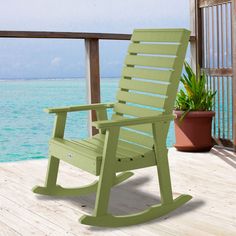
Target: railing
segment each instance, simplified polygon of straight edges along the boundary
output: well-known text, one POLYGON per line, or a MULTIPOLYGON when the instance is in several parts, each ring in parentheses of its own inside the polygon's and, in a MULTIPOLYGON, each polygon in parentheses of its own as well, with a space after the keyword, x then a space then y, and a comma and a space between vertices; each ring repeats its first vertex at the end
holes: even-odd
MULTIPOLYGON (((70 32, 53 32, 19 31, 0 31, 0 38, 30 38, 53 39, 83 39, 85 42, 86 57, 87 87, 88 88, 87 95, 87 101, 90 105, 90 103, 100 103, 100 87, 99 52, 99 40, 129 40, 131 36, 130 34, 121 34, 99 33, 92 33, 70 32)), ((90 135, 93 135, 97 133, 97 130, 91 128, 91 121, 96 120, 96 114, 93 110, 93 112, 89 113, 89 127, 90 135)))
POLYGON ((191 0, 192 22, 191 26, 196 36, 196 42, 192 44, 191 52, 195 68, 198 63, 207 76, 207 88, 217 92, 214 102, 214 108, 216 115, 213 121, 213 135, 216 143, 223 146, 230 147, 235 149, 236 145, 236 93, 236 67, 235 63, 236 59, 236 8, 235 10, 236 0, 191 0))

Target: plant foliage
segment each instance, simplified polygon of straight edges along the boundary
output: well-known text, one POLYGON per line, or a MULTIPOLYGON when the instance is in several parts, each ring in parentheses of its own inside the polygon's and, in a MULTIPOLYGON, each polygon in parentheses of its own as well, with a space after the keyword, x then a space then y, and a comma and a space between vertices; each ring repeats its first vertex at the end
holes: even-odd
POLYGON ((206 74, 204 73, 200 75, 196 76, 189 64, 185 61, 184 66, 186 73, 182 75, 180 80, 183 85, 185 89, 180 89, 180 90, 177 95, 176 104, 176 110, 178 110, 185 111, 184 116, 190 111, 208 111, 212 110, 213 106, 213 99, 216 93, 217 92, 213 92, 206 89, 206 74))

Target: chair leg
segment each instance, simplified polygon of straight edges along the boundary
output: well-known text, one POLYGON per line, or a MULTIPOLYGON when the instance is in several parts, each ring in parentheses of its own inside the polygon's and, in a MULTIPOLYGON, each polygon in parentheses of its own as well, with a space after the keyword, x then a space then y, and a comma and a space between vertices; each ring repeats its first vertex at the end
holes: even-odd
POLYGON ((115 157, 118 140, 119 132, 119 128, 116 127, 107 131, 104 145, 103 158, 99 180, 95 205, 94 213, 93 213, 95 216, 99 216, 106 215, 108 207, 111 187, 113 186, 114 178, 116 176, 115 167, 115 157))
POLYGON ((108 176, 100 175, 100 176, 98 184, 97 194, 96 198, 95 207, 93 215, 97 216, 106 215, 108 207, 110 195, 110 191, 114 181, 113 175, 108 176), (113 181, 110 181, 111 180, 113 181))
POLYGON ((45 186, 48 188, 54 188, 56 185, 58 173, 60 160, 57 158, 53 156, 50 156, 49 160, 47 173, 46 177, 45 186))
POLYGON ((157 165, 157 170, 158 174, 159 184, 161 199, 161 203, 164 204, 169 204, 173 202, 173 196, 172 191, 170 174, 169 170, 168 155, 168 150, 165 148, 161 149, 163 150, 158 150, 156 151, 157 165))
POLYGON ((80 218, 80 222, 84 224, 91 224, 89 223, 91 219, 99 222, 101 218, 108 216, 109 216, 108 212, 108 207, 110 195, 110 191, 114 181, 115 171, 115 155, 118 141, 119 133, 119 128, 115 127, 111 128, 113 129, 108 129, 106 132, 106 136, 104 146, 102 162, 100 175, 99 179, 96 199, 94 211, 92 216, 86 215, 85 215, 80 218))
POLYGON ((39 193, 44 192, 49 194, 50 192, 53 193, 57 185, 56 185, 58 173, 59 166, 60 160, 57 158, 53 156, 50 156, 48 162, 48 166, 46 178, 45 185, 44 187, 36 186, 31 190, 35 193, 39 193))
MULTIPOLYGON (((56 183, 58 174, 59 164, 60 160, 57 158, 51 155, 50 154, 48 161, 48 166, 45 184, 45 187, 43 187, 35 186, 32 190, 33 192, 38 193, 44 192, 44 191, 48 193, 53 192, 56 187, 56 183)), ((53 133, 52 138, 63 138, 66 122, 67 113, 66 112, 62 112, 57 114, 56 115, 54 125, 53 133)))
POLYGON ((168 159, 168 151, 166 147, 166 138, 169 125, 169 123, 158 123, 152 125, 153 130, 154 146, 156 159, 158 176, 159 181, 159 185, 161 197, 161 203, 164 204, 171 204, 173 201, 173 197, 171 183, 171 182, 168 159), (160 134, 159 130, 163 130, 164 131, 160 134), (166 132, 166 136, 164 135, 166 132))

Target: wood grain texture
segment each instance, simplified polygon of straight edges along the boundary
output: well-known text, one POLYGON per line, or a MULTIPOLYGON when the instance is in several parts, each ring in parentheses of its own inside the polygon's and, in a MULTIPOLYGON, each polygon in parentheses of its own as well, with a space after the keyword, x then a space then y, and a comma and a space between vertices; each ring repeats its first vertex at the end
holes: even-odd
POLYGON ((199 0, 190 0, 190 27, 191 33, 195 36, 194 40, 191 41, 190 49, 191 51, 191 65, 194 71, 197 72, 197 67, 202 65, 202 23, 201 10, 199 7, 199 0))
MULTIPOLYGON (((87 99, 89 104, 96 103, 100 103, 100 78, 99 57, 99 43, 98 39, 86 39, 85 42, 86 56, 87 76, 87 99)), ((95 111, 91 111, 89 114, 89 120, 88 125, 90 136, 97 134, 99 132, 95 128, 91 126, 91 122, 97 120, 96 113, 95 111)))
POLYGON ((213 79, 215 78, 213 77, 222 77, 220 76, 231 77, 233 74, 233 69, 231 68, 203 68, 202 71, 203 71, 208 75, 213 76, 212 80, 213 79))
POLYGON ((39 31, 0 31, 0 37, 13 38, 48 38, 67 39, 97 39, 116 40, 128 40, 131 38, 131 34, 121 34, 101 33, 97 33, 77 32, 59 32, 39 31))
MULTIPOLYGON (((0 163, 0 219, 1 235, 39 235, 70 235, 127 236, 131 235, 144 236, 152 236, 212 235, 233 236, 236 232, 236 206, 235 202, 236 188, 235 179, 236 157, 234 153, 221 149, 214 149, 209 153, 181 153, 170 148, 169 155, 169 161, 174 195, 178 196, 179 191, 191 194, 194 198, 189 203, 164 217, 145 224, 129 227, 112 229, 91 227, 79 224, 78 219, 84 212, 91 213, 94 205, 95 198, 94 194, 82 197, 37 197, 30 191, 33 185, 44 182, 44 174, 41 170, 47 167, 47 160, 37 160, 7 163, 0 163)), ((135 171, 135 175, 127 182, 112 189, 109 210, 117 214, 124 214, 145 209, 147 204, 157 203, 161 200, 155 196, 160 194, 156 178, 156 168, 152 167, 135 171)), ((91 183, 96 178, 62 162, 58 183, 70 187, 91 183)))
MULTIPOLYGON (((79 32, 60 32, 40 31, 19 31, 1 30, 0 33, 0 38, 42 38, 67 39, 92 39, 113 40, 130 40, 131 36, 131 34, 127 34, 109 33, 99 33, 93 32, 95 33, 79 32)), ((194 35, 190 37, 190 41, 194 41, 195 39, 194 35)))

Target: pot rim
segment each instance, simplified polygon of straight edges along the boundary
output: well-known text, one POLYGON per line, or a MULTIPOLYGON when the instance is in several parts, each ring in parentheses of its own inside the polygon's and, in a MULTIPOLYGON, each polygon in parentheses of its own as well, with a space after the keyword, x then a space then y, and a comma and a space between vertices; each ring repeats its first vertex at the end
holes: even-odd
MULTIPOLYGON (((191 111, 187 113, 184 119, 188 117, 211 117, 215 116, 215 112, 213 111, 191 111)), ((182 115, 185 111, 177 110, 173 110, 173 112, 177 117, 181 117, 182 115)))

